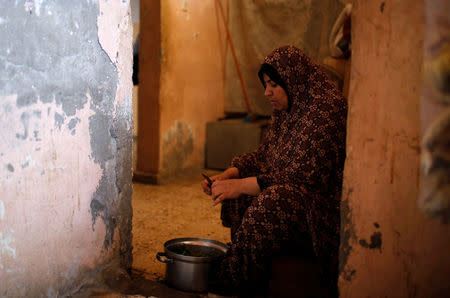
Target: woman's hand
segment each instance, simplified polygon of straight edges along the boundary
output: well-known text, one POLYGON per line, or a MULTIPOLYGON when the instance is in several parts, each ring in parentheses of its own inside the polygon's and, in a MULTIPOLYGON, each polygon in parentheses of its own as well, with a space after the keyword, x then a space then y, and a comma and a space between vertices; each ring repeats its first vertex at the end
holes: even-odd
MULTIPOLYGON (((211 176, 210 178, 212 182, 216 181, 220 181, 239 177, 239 172, 237 168, 233 167, 232 167, 217 175, 211 176)), ((201 184, 203 191, 208 195, 212 195, 211 190, 211 186, 206 179, 204 179, 201 184)))
POLYGON ((257 182, 256 177, 248 177, 241 179, 230 179, 224 180, 214 181, 211 188, 213 200, 214 200, 213 205, 214 206, 226 199, 236 199, 244 194, 252 196, 257 196, 261 191, 257 182))
POLYGON ((230 179, 239 178, 239 171, 237 168, 233 167, 229 168, 220 174, 211 177, 212 182, 217 181, 230 179))
POLYGON ((225 180, 217 180, 213 182, 211 189, 213 200, 214 200, 213 205, 214 206, 226 199, 235 199, 242 195, 243 185, 244 180, 240 179, 229 179, 225 180))
MULTIPOLYGON (((204 192, 208 195, 211 195, 211 188, 212 184, 211 186, 208 181, 205 178, 201 183, 202 188, 204 192)), ((209 178, 212 180, 212 177, 209 178)))

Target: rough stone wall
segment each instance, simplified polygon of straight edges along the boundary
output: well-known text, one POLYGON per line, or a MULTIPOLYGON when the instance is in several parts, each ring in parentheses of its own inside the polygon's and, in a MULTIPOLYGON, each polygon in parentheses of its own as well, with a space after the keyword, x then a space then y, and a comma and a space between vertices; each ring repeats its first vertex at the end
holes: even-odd
POLYGON ((421 134, 420 101, 422 82, 422 70, 425 10, 423 1, 364 1, 355 1, 352 17, 352 58, 348 123, 347 154, 344 177, 340 263, 341 273, 339 283, 341 297, 445 297, 449 291, 450 261, 448 255, 450 244, 450 227, 440 221, 426 216, 418 206, 420 166, 420 142, 421 134))
POLYGON ((100 266, 118 258, 123 268, 131 267, 131 141, 132 117, 131 108, 131 30, 129 22, 129 1, 84 0, 80 1, 29 0, 1 2, 0 7, 0 132, 0 190, 0 296, 60 296, 68 293, 83 284, 83 278, 100 266))

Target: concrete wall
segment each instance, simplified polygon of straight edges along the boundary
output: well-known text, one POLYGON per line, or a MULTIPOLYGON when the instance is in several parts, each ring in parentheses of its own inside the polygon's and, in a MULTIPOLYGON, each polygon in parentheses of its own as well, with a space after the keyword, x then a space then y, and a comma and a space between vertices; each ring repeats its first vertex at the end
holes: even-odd
POLYGON ((137 169, 147 175, 152 176, 154 182, 190 168, 201 168, 204 164, 205 123, 223 116, 223 87, 226 50, 226 34, 220 20, 216 1, 170 0, 161 2, 161 30, 160 51, 157 37, 152 44, 146 41, 146 36, 152 39, 152 30, 158 30, 149 24, 148 16, 155 12, 155 3, 141 2, 141 38, 142 42, 141 53, 148 53, 156 48, 159 60, 160 75, 155 83, 158 64, 143 62, 140 72, 140 83, 138 163, 137 169), (149 104, 141 103, 144 98, 149 104), (153 126, 146 127, 152 121, 153 126), (160 91, 155 95, 155 89, 160 91))
POLYGON ((131 267, 131 127, 131 32, 128 1, 85 0, 81 1, 9 1, 0 3, 0 119, 0 265, 0 296, 16 297, 63 296, 81 286, 85 278, 99 267, 114 260, 124 268, 131 267))
MULTIPOLYGON (((132 109, 133 111, 133 152, 132 163, 133 171, 135 171, 137 162, 137 152, 138 130, 138 107, 139 89, 139 85, 133 85, 132 109)), ((133 27, 133 46, 137 42, 140 29, 140 0, 131 0, 130 3, 131 15, 133 27)))
POLYGON ((420 100, 422 81, 422 64, 425 12, 423 0, 405 1, 361 1, 355 3, 352 19, 352 60, 349 105, 347 151, 342 208, 342 232, 340 261, 341 271, 339 284, 341 297, 444 297, 449 291, 450 261, 448 255, 450 244, 450 226, 428 216, 418 207, 420 150, 420 100))
POLYGON ((160 1, 142 1, 140 8, 139 74, 139 89, 137 111, 137 140, 135 141, 137 145, 137 157, 136 166, 133 172, 135 179, 155 183, 159 168, 160 120, 160 105, 159 101, 161 64, 161 10, 160 1))

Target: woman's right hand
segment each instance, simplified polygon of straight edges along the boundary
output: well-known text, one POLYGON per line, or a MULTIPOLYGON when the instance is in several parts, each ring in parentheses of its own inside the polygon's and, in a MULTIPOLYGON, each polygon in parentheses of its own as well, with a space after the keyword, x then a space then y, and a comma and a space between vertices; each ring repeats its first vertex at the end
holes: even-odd
MULTIPOLYGON (((204 192, 208 195, 211 195, 211 186, 213 185, 209 185, 209 183, 205 178, 201 183, 202 188, 204 192)), ((212 176, 210 179, 212 180, 212 176)))
POLYGON ((201 184, 202 187, 204 192, 208 195, 212 195, 212 194, 211 188, 214 181, 225 180, 229 179, 225 173, 224 171, 223 173, 209 177, 212 182, 210 186, 209 181, 208 183, 207 179, 204 179, 201 184))

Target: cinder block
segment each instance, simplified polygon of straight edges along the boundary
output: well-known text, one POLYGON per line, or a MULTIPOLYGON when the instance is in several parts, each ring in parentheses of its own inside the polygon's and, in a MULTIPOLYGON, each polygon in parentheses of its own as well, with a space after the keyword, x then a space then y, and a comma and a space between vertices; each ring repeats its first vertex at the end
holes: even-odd
POLYGON ((213 122, 208 122, 206 126, 206 163, 205 167, 212 169, 224 169, 228 168, 233 157, 243 153, 250 152, 256 149, 260 144, 264 133, 270 121, 265 119, 249 123, 244 121, 243 119, 227 119, 213 122))

